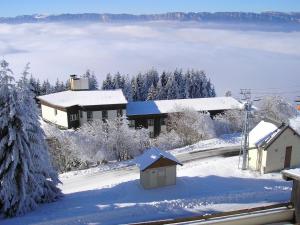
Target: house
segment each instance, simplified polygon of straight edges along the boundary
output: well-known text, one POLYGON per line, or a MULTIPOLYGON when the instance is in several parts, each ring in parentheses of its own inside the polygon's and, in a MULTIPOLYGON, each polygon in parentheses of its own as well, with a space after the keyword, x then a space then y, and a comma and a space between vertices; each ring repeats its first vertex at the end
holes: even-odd
POLYGON ((242 104, 234 98, 230 97, 215 97, 211 98, 203 98, 185 99, 163 100, 133 102, 127 103, 127 117, 131 126, 136 128, 141 127, 148 128, 150 132, 150 136, 153 137, 159 136, 160 132, 166 131, 166 119, 170 113, 175 113, 182 112, 187 109, 200 112, 206 111, 210 113, 211 116, 213 116, 223 112, 227 110, 240 109, 242 108, 242 104))
POLYGON ((105 120, 114 118, 118 116, 126 115, 126 109, 127 101, 121 89, 113 90, 89 90, 89 84, 87 79, 81 78, 77 78, 76 76, 72 75, 70 80, 71 90, 46 95, 37 97, 41 104, 42 118, 46 121, 53 123, 62 128, 76 128, 88 121, 99 119, 105 120))
POLYGON ((140 170, 140 183, 144 189, 148 189, 161 187, 171 185, 176 185, 176 165, 182 165, 173 155, 168 152, 161 150, 157 148, 152 148, 146 150, 143 154, 135 159, 135 163, 139 166, 140 170))
POLYGON ((292 128, 288 125, 283 124, 279 126, 273 125, 275 124, 268 122, 262 121, 249 133, 249 165, 250 169, 256 170, 262 173, 267 173, 277 171, 279 171, 283 169, 296 167, 300 165, 300 135, 292 128))

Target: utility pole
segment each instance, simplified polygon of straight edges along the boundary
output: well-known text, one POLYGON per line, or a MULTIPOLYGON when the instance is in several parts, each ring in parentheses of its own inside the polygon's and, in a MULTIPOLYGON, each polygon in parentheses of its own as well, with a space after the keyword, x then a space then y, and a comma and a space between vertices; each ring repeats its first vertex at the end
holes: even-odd
POLYGON ((251 94, 251 90, 249 89, 241 89, 240 95, 241 93, 242 97, 242 100, 245 101, 244 107, 245 113, 244 124, 242 141, 241 145, 241 149, 243 157, 242 165, 242 169, 245 170, 248 168, 248 159, 249 141, 249 120, 252 107, 251 94))

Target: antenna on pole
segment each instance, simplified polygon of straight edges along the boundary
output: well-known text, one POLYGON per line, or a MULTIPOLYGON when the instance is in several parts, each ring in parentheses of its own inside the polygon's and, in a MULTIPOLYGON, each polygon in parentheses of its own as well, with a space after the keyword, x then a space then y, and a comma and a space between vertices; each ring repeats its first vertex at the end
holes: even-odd
MULTIPOLYGON (((242 97, 242 100, 245 102, 244 105, 245 114, 243 131, 242 138, 240 155, 240 157, 242 153, 243 158, 242 165, 242 169, 244 170, 248 169, 248 160, 249 140, 249 120, 252 107, 251 94, 251 90, 249 89, 241 89, 240 95, 241 93, 242 97)), ((239 166, 240 164, 240 159, 239 161, 239 166)))

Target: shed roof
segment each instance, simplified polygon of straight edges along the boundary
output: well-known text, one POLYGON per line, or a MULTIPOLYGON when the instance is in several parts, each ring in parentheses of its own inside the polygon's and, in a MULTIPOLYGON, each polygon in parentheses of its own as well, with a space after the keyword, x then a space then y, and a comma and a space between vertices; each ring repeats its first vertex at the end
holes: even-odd
POLYGON ((249 136, 249 146, 251 147, 255 147, 257 146, 263 141, 275 132, 278 128, 277 126, 269 122, 266 122, 263 120, 259 123, 250 131, 249 136))
POLYGON ((231 97, 213 97, 209 98, 203 98, 183 99, 165 100, 145 101, 133 102, 129 102, 127 106, 127 116, 147 115, 164 114, 177 112, 181 112, 182 110, 187 108, 196 111, 214 111, 221 110, 238 109, 242 109, 242 104, 238 101, 231 97))
POLYGON ((296 135, 300 138, 300 136, 291 126, 287 125, 282 124, 284 125, 281 126, 275 131, 267 138, 262 142, 259 144, 266 150, 285 130, 289 129, 296 135))
POLYGON ((82 106, 108 105, 119 104, 127 104, 127 101, 121 89, 115 90, 100 90, 78 91, 66 91, 45 95, 37 97, 40 100, 56 106, 65 107, 69 107, 77 105, 82 106))
POLYGON ((300 137, 300 135, 292 128, 288 125, 282 124, 282 125, 278 127, 275 125, 271 123, 263 121, 262 121, 250 132, 249 137, 249 143, 250 147, 261 147, 265 149, 266 149, 282 134, 285 130, 290 129, 299 137, 300 137))
POLYGON ((140 156, 136 157, 134 161, 140 169, 142 171, 143 171, 157 161, 162 158, 168 159, 176 163, 177 164, 182 165, 171 153, 161 150, 157 148, 152 148, 145 150, 145 152, 140 156))

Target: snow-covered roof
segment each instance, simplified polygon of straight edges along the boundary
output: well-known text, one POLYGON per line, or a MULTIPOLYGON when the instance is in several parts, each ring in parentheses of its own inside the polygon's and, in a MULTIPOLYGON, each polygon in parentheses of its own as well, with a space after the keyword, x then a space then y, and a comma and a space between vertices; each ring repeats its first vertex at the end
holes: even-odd
POLYGON ((275 133, 278 131, 278 127, 275 125, 269 122, 266 122, 262 120, 259 124, 250 131, 249 136, 249 145, 250 147, 254 147, 258 145, 263 141, 269 138, 275 133))
POLYGON ((210 111, 221 110, 238 109, 242 109, 242 104, 234 98, 230 97, 214 97, 210 98, 203 98, 185 99, 165 100, 161 100, 138 102, 129 102, 127 106, 127 116, 140 115, 163 114, 178 112, 182 111, 184 109, 190 109, 196 111, 210 111))
POLYGON ((62 107, 68 107, 76 105, 83 106, 109 105, 118 104, 127 104, 127 101, 121 89, 116 89, 118 90, 101 90, 79 91, 65 91, 46 95, 40 96, 37 98, 39 99, 50 104, 62 107))
POLYGON ((161 150, 157 148, 152 148, 145 150, 145 151, 142 155, 135 158, 134 161, 137 164, 141 171, 145 170, 147 168, 155 162, 161 158, 166 158, 177 163, 178 164, 182 165, 171 153, 161 150))

